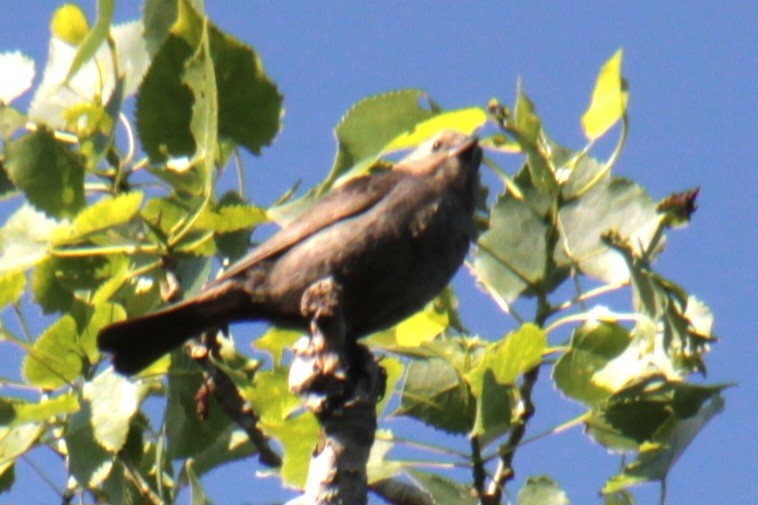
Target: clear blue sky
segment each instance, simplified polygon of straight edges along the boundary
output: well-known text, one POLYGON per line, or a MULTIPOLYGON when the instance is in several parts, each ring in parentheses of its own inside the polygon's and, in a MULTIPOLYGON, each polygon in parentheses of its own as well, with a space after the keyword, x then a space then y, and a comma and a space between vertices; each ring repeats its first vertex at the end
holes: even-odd
MULTIPOLYGON (((672 234, 659 266, 663 272, 709 304, 716 316, 716 331, 722 340, 707 358, 711 381, 737 381, 740 386, 726 391, 727 410, 708 425, 674 469, 669 482, 669 505, 696 503, 752 504, 758 498, 756 426, 758 387, 753 370, 758 355, 755 258, 757 184, 756 95, 758 16, 755 2, 581 2, 366 2, 253 2, 231 0, 206 3, 214 22, 256 48, 285 98, 284 130, 260 159, 248 159, 253 200, 265 205, 301 177, 307 186, 321 180, 331 165, 335 146, 331 129, 354 101, 371 94, 406 87, 423 87, 446 108, 485 104, 493 95, 511 104, 519 75, 552 136, 572 148, 584 145, 578 119, 586 107, 598 68, 619 46, 624 48, 624 72, 630 83, 631 134, 615 172, 638 180, 656 199, 677 190, 701 186, 700 206, 690 227, 672 234)), ((566 488, 573 503, 601 503, 595 494, 618 463, 576 431, 525 447, 516 461, 520 477, 545 471, 566 488)), ((4 0, 0 51, 20 49, 37 61, 38 82, 45 59, 50 15, 58 3, 4 0)), ((207 481, 208 492, 219 503, 278 503, 284 500, 275 480, 263 485, 252 477, 257 468, 252 460, 215 473, 207 481)), ((0 502, 53 503, 55 498, 23 463, 17 470, 18 479, 27 482, 0 502)), ((485 335, 500 335, 508 329, 489 307, 475 329, 485 335)), ((123 21, 137 17, 137 2, 119 1, 118 20, 123 21)), ((535 425, 545 427, 568 416, 540 410, 535 425)), ((479 313, 478 299, 462 297, 464 317, 479 313)), ((639 503, 654 503, 657 492, 652 486, 638 493, 639 503)), ((456 281, 466 293, 473 293, 473 281, 465 275, 456 281)), ((546 383, 536 398, 556 399, 546 383)), ((9 362, 0 358, 0 375, 11 375, 9 362)), ((94 0, 82 5, 93 13, 94 0)))

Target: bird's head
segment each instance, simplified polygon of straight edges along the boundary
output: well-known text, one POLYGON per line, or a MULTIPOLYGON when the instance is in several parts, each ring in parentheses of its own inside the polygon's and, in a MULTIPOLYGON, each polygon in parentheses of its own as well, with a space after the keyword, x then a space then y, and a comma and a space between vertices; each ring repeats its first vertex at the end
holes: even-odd
POLYGON ((445 166, 450 169, 477 171, 482 155, 482 151, 478 144, 478 140, 475 136, 467 135, 461 132, 447 129, 441 132, 423 142, 410 154, 396 164, 393 170, 420 176, 430 174, 445 166), (454 163, 445 163, 452 160, 454 163))

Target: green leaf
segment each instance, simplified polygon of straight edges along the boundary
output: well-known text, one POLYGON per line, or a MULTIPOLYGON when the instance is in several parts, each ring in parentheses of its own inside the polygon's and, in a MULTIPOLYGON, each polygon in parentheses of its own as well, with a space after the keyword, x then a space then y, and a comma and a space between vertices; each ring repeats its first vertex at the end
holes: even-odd
POLYGON ((633 495, 627 490, 623 489, 618 491, 606 494, 603 495, 603 505, 634 505, 637 503, 633 495))
POLYGON ((367 480, 370 485, 379 481, 391 478, 403 471, 404 467, 409 466, 403 461, 393 460, 388 458, 388 454, 396 445, 394 441, 392 432, 388 430, 378 429, 376 433, 376 438, 371 448, 368 464, 366 464, 367 480))
POLYGON ((307 479, 309 463, 318 438, 319 426, 315 416, 307 412, 294 416, 293 414, 301 409, 300 399, 288 390, 288 371, 285 367, 275 369, 256 373, 255 381, 241 391, 245 399, 249 401, 253 409, 260 417, 259 424, 267 435, 274 436, 283 447, 284 451, 280 473, 285 485, 303 487, 307 479))
POLYGON ((194 464, 192 458, 185 461, 184 469, 190 488, 190 505, 208 505, 212 503, 205 491, 200 481, 196 475, 193 469, 194 464))
POLYGON ((443 359, 432 358, 430 359, 413 359, 407 367, 406 380, 401 395, 401 403, 395 414, 413 417, 434 428, 453 434, 464 434, 470 431, 474 423, 476 412, 476 402, 470 391, 467 383, 452 364, 443 359))
POLYGON ((266 211, 260 207, 241 202, 232 202, 230 197, 226 197, 221 203, 214 208, 209 206, 204 209, 193 226, 194 229, 212 231, 223 234, 243 230, 251 230, 257 226, 268 221, 266 211))
POLYGON ((218 93, 218 136, 230 139, 257 154, 263 146, 268 145, 279 130, 282 98, 264 70, 261 60, 254 50, 221 31, 196 13, 186 2, 181 1, 179 20, 156 54, 140 89, 137 101, 137 127, 145 150, 154 161, 164 161, 170 156, 190 156, 197 150, 190 129, 193 99, 190 91, 181 80, 185 63, 193 53, 200 39, 203 24, 207 23, 210 52, 218 93))
POLYGON ((90 318, 79 339, 82 349, 86 355, 90 364, 96 363, 100 355, 97 345, 97 335, 100 329, 110 323, 126 319, 126 312, 122 306, 116 303, 100 302, 95 307, 90 318))
POLYGON ((515 138, 522 150, 526 154, 529 173, 534 186, 542 192, 548 194, 554 194, 559 187, 555 177, 555 171, 549 155, 544 148, 541 121, 532 102, 524 93, 520 82, 519 82, 513 120, 508 122, 509 131, 515 138))
POLYGON ((383 397, 377 404, 376 409, 378 417, 382 414, 387 407, 390 401, 394 399, 394 393, 398 385, 404 376, 405 370, 405 366, 403 362, 394 357, 388 356, 383 356, 379 363, 384 370, 386 375, 385 390, 383 397))
POLYGON ((517 378, 540 363, 543 352, 547 344, 547 337, 544 331, 532 324, 525 324, 520 328, 506 336, 503 340, 488 345, 480 362, 464 376, 477 400, 477 415, 472 433, 483 437, 483 442, 487 443, 501 435, 510 424, 511 418, 511 386, 515 385, 517 378))
POLYGON ((567 495, 553 479, 548 476, 544 475, 533 476, 529 477, 524 485, 518 492, 517 501, 518 505, 565 505, 569 503, 567 495))
POLYGON ((479 437, 480 443, 484 446, 495 440, 505 433, 511 424, 513 406, 518 404, 512 386, 499 383, 496 379, 492 370, 488 369, 482 375, 477 384, 480 389, 473 391, 476 397, 476 417, 471 433, 479 437))
MULTIPOLYGON (((530 198, 518 199, 508 193, 500 196, 491 211, 489 229, 479 237, 474 257, 474 272, 478 281, 499 298, 507 302, 513 301, 523 292, 540 284, 543 280, 547 261, 546 224, 538 206, 542 203, 538 200, 533 202, 530 198)), ((526 194, 534 195, 534 190, 526 194)))
POLYGON ((274 366, 281 366, 283 357, 285 351, 290 349, 295 342, 303 336, 303 332, 293 330, 289 330, 272 326, 260 337, 254 340, 253 345, 256 349, 270 353, 274 361, 274 366))
POLYGON ((64 312, 69 311, 74 303, 82 295, 81 291, 96 289, 111 273, 107 259, 102 256, 78 256, 74 257, 48 257, 40 263, 34 271, 32 282, 32 292, 34 299, 43 309, 45 313, 64 312))
POLYGON ((413 129, 417 124, 434 116, 435 112, 421 106, 422 101, 430 102, 425 92, 415 89, 408 89, 367 97, 353 105, 341 119, 335 130, 338 142, 338 148, 334 164, 329 174, 320 187, 321 191, 326 190, 350 168, 367 159, 371 160, 376 159, 385 146, 398 136, 413 129))
POLYGON ((666 435, 672 427, 676 426, 684 420, 697 415, 707 401, 716 396, 726 386, 704 386, 668 380, 660 375, 651 375, 639 379, 613 395, 594 409, 586 421, 588 434, 607 447, 623 450, 637 450, 648 445, 665 443, 666 435))
POLYGON ((190 129, 196 149, 192 160, 200 165, 206 182, 206 191, 210 192, 210 185, 216 158, 218 123, 218 93, 215 74, 209 48, 208 31, 208 24, 207 19, 202 25, 202 35, 195 52, 185 63, 181 82, 191 89, 194 100, 190 125, 190 129))
POLYGON ((197 413, 197 403, 195 396, 203 382, 203 378, 199 368, 186 354, 183 350, 179 349, 173 353, 168 375, 168 384, 166 420, 166 433, 168 440, 168 451, 172 458, 186 458, 193 457, 210 447, 219 436, 233 423, 223 412, 222 408, 211 394, 208 398, 209 410, 207 419, 199 420, 197 413))
POLYGON ((94 488, 100 485, 108 476, 113 466, 115 455, 108 453, 96 440, 93 429, 93 419, 90 404, 84 401, 81 410, 72 416, 65 433, 64 437, 68 451, 68 467, 71 474, 78 482, 82 486, 86 488, 94 488))
POLYGON ((0 426, 0 489, 7 489, 12 485, 14 478, 14 463, 16 459, 26 453, 36 442, 43 432, 43 425, 39 423, 26 423, 18 426, 8 427, 4 426, 0 426))
POLYGON ((84 169, 81 157, 73 152, 69 147, 55 139, 53 132, 41 127, 38 131, 28 133, 6 145, 6 169, 9 177, 16 187, 22 190, 33 205, 53 217, 69 217, 74 215, 85 205, 84 188, 84 169))
POLYGON ((136 119, 137 129, 143 148, 154 162, 164 161, 170 156, 191 156, 195 151, 195 143, 190 131, 193 99, 191 91, 180 79, 184 69, 184 63, 192 54, 192 47, 183 39, 175 35, 169 35, 153 59, 138 91, 136 102, 136 119))
POLYGON ((178 11, 178 0, 153 0, 149 2, 145 2, 143 6, 144 12, 143 20, 144 24, 144 36, 148 50, 151 55, 155 55, 169 34, 172 26, 177 19, 178 11))
POLYGON ((79 376, 83 368, 83 358, 76 339, 77 329, 74 319, 69 315, 65 315, 45 330, 30 349, 23 363, 23 375, 28 382, 44 389, 54 389, 67 384, 71 382, 79 376))
POLYGON ((16 426, 31 422, 41 422, 49 420, 49 418, 63 414, 68 414, 73 413, 79 410, 80 405, 75 395, 71 393, 67 393, 56 397, 47 399, 43 399, 38 403, 32 403, 21 400, 8 398, 8 397, 0 399, 0 412, 2 412, 2 424, 10 426, 16 426))
MULTIPOLYGON (((27 120, 26 116, 21 113, 15 108, 9 105, 5 105, 0 99, 0 136, 4 143, 8 143, 12 135, 25 124, 27 120)), ((0 196, 14 188, 8 179, 2 164, 2 159, 0 159, 0 196)))
POLYGON ((215 208, 206 207, 205 211, 200 216, 195 224, 195 228, 202 228, 207 224, 208 228, 215 231, 214 237, 216 246, 220 255, 230 264, 244 256, 250 247, 251 234, 254 228, 263 223, 269 221, 269 215, 264 209, 251 205, 244 201, 240 195, 234 192, 227 192, 220 200, 215 208), (208 217, 210 222, 206 223, 208 217))
POLYGON ((700 403, 695 414, 683 418, 679 418, 667 424, 659 435, 655 444, 644 444, 635 460, 624 466, 622 472, 609 479, 602 491, 604 493, 617 493, 630 486, 646 482, 665 479, 672 467, 681 456, 694 438, 713 417, 723 411, 725 403, 722 397, 717 394, 700 403))
POLYGON ((95 22, 92 28, 81 43, 75 55, 65 79, 63 83, 68 83, 73 76, 79 71, 84 64, 93 58, 108 36, 109 35, 115 7, 115 0, 98 0, 98 14, 95 22))
POLYGON ((469 486, 462 485, 445 477, 435 474, 413 470, 408 470, 408 472, 421 488, 429 494, 432 499, 434 504, 445 505, 449 504, 464 505, 474 505, 479 502, 472 494, 469 486))
POLYGON ((397 136, 384 147, 384 152, 390 152, 396 150, 412 148, 436 134, 440 131, 446 129, 453 129, 470 135, 485 124, 488 118, 486 111, 479 107, 470 107, 472 108, 459 109, 440 113, 415 125, 412 129, 397 136))
POLYGON ((89 206, 79 213, 71 223, 56 230, 52 237, 52 241, 56 245, 77 243, 89 235, 96 232, 129 222, 138 212, 143 200, 144 194, 140 192, 122 193, 115 197, 106 197, 89 206))
POLYGON ((0 309, 17 302, 23 293, 26 286, 26 278, 23 272, 16 271, 14 272, 0 273, 0 309))
POLYGON ((654 235, 659 222, 656 205, 643 188, 635 183, 621 177, 607 177, 599 182, 581 196, 562 206, 559 212, 562 234, 556 254, 556 262, 560 265, 576 265, 584 273, 608 283, 620 283, 629 280, 629 269, 623 256, 616 251, 611 249, 603 239, 603 234, 609 230, 613 230, 626 239, 635 252, 646 251, 654 235))
POLYGON ((50 238, 59 224, 56 220, 47 217, 27 204, 23 204, 18 210, 11 215, 0 231, 0 272, 4 273, 23 270, 33 266, 43 260, 47 254, 50 238))
POLYGON ((58 8, 54 13, 51 23, 51 30, 53 35, 71 45, 77 46, 83 42, 89 31, 89 24, 85 13, 80 7, 74 4, 68 3, 58 8))
POLYGON ((542 354, 547 345, 547 336, 545 332, 534 324, 526 323, 517 330, 507 335, 503 340, 490 344, 485 352, 484 357, 478 365, 468 373, 466 377, 475 393, 481 391, 483 375, 488 371, 492 371, 495 380, 500 384, 514 385, 519 376, 538 365, 541 360, 542 354))
POLYGON ((84 398, 90 402, 94 438, 103 448, 112 453, 118 452, 125 444, 131 420, 139 405, 140 397, 139 387, 133 382, 115 373, 111 368, 84 385, 84 398))
POLYGON ((592 96, 591 104, 582 117, 581 123, 585 134, 590 140, 595 140, 603 135, 618 121, 625 115, 628 102, 627 84, 621 73, 623 51, 619 49, 603 66, 598 76, 592 96))
POLYGON ((193 470, 198 477, 212 470, 230 462, 248 458, 256 453, 255 449, 246 433, 242 430, 234 425, 230 425, 224 432, 220 434, 210 446, 193 458, 193 470))
POLYGON ((432 301, 425 308, 396 325, 393 330, 397 344, 401 346, 411 347, 421 345, 422 343, 433 339, 445 330, 449 324, 449 320, 448 315, 444 308, 432 301))
MULTIPOLYGON (((7 174, 4 163, 4 158, 0 155, 0 199, 3 199, 11 193, 16 191, 16 188, 14 187, 7 174)), ((5 109, 0 109, 0 128, 4 126, 3 119, 5 109)))
MULTIPOLYGON (((638 367, 628 366, 628 359, 615 362, 629 346, 632 341, 628 330, 618 324, 609 322, 588 321, 574 331, 571 338, 570 349, 559 358, 553 369, 553 378, 557 386, 565 395, 591 405, 609 398, 618 388, 613 386, 624 384, 637 375, 638 367)), ((646 365, 637 353, 637 359, 642 367, 646 365)))

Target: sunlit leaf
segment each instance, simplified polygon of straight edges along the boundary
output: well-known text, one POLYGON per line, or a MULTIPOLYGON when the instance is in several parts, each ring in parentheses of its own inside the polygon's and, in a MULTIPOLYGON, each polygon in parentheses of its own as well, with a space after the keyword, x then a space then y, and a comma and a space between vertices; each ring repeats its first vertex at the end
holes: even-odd
POLYGON ((410 131, 403 133, 396 137, 385 146, 384 151, 387 152, 414 147, 436 134, 442 129, 453 129, 468 134, 472 134, 478 129, 482 127, 487 120, 487 114, 481 107, 470 108, 447 111, 439 114, 417 124, 410 131))
POLYGON ((300 407, 300 400, 288 389, 288 370, 280 368, 273 370, 256 373, 255 382, 241 393, 251 404, 256 413, 260 415, 260 425, 266 434, 275 437, 284 448, 283 462, 279 473, 286 485, 303 486, 308 475, 308 465, 318 437, 319 426, 315 416, 307 412, 297 415, 293 415, 300 407))
POLYGON ((447 313, 441 310, 435 308, 434 302, 430 302, 424 309, 411 316, 400 323, 394 328, 395 338, 398 345, 403 346, 417 346, 426 341, 433 339, 438 335, 448 326, 449 322, 447 313))
POLYGON ((519 82, 513 120, 508 123, 511 128, 509 132, 514 136, 522 151, 526 154, 529 173, 534 186, 542 192, 548 194, 553 194, 558 188, 553 165, 543 145, 543 141, 541 121, 531 100, 527 97, 519 82))
POLYGON ((614 230, 630 244, 636 252, 646 251, 654 235, 659 223, 659 216, 656 211, 654 202, 643 188, 630 180, 618 177, 607 177, 596 184, 579 198, 573 200, 562 206, 559 212, 562 234, 559 247, 556 253, 556 262, 560 265, 576 265, 583 273, 610 283, 620 283, 629 280, 629 269, 623 256, 609 247, 603 239, 603 234, 609 230, 614 230))
POLYGON ((547 335, 543 330, 530 323, 523 325, 517 330, 509 334, 502 340, 489 345, 482 360, 466 377, 475 393, 481 390, 483 377, 487 371, 491 371, 496 381, 501 384, 515 384, 517 377, 540 363, 542 356, 547 344, 547 335))
POLYGON ((190 488, 190 505, 208 505, 213 503, 207 495, 200 481, 196 475, 193 468, 195 462, 191 459, 186 460, 184 468, 190 488))
POLYGON ((410 130, 417 124, 433 116, 434 112, 422 106, 423 102, 428 100, 423 90, 409 89, 386 93, 365 98, 353 105, 344 115, 335 129, 338 142, 338 149, 333 167, 321 187, 322 190, 328 189, 336 180, 357 163, 367 159, 375 159, 386 145, 399 135, 410 130))
POLYGON ((131 419, 139 407, 140 394, 138 385, 109 369, 95 377, 91 382, 86 383, 83 389, 83 396, 90 403, 94 438, 103 448, 110 452, 115 453, 122 449, 126 441, 131 419))
POLYGON ((36 210, 28 204, 24 204, 14 212, 0 230, 0 272, 7 272, 23 270, 32 266, 43 260, 47 255, 50 237, 58 226, 59 222, 36 210))
POLYGON ((195 145, 195 152, 193 157, 203 168, 206 184, 210 184, 214 167, 217 147, 218 121, 218 92, 216 82, 216 76, 211 57, 208 36, 208 23, 202 23, 202 36, 193 55, 185 63, 181 82, 191 90, 193 97, 192 114, 190 122, 190 129, 195 145))
POLYGON ((623 51, 620 49, 602 66, 593 91, 591 103, 588 109, 582 117, 582 125, 585 135, 592 140, 599 138, 618 121, 626 112, 628 97, 627 85, 621 73, 623 51))
POLYGON ((518 492, 517 501, 518 505, 567 505, 569 502, 567 495, 553 479, 546 475, 530 476, 524 485, 518 492))
POLYGON ((54 389, 69 383, 78 377, 83 368, 83 358, 76 339, 77 330, 75 320, 69 315, 65 315, 46 329, 29 350, 23 364, 23 374, 27 381, 42 388, 49 389, 54 389))
MULTIPOLYGON (((101 44, 92 58, 82 64, 78 71, 63 85, 79 49, 55 37, 50 38, 49 57, 44 70, 42 81, 35 91, 28 113, 33 120, 55 128, 65 128, 64 111, 81 104, 91 104, 100 105, 121 102, 112 100, 118 81, 123 78, 122 91, 123 96, 130 96, 137 88, 149 64, 149 58, 142 35, 143 29, 141 22, 135 21, 109 27, 116 49, 117 62, 121 75, 114 75, 112 56, 107 44, 101 44)), ((115 118, 112 110, 107 108, 111 116, 115 118)))
POLYGON ((80 411, 71 416, 64 437, 68 451, 69 470, 80 485, 87 487, 97 487, 107 478, 113 466, 115 455, 108 452, 98 443, 94 435, 93 419, 89 402, 84 402, 80 411))
POLYGON ((50 398, 44 398, 36 403, 8 397, 0 399, 0 420, 2 425, 9 426, 16 426, 31 422, 41 422, 49 420, 52 417, 64 414, 69 414, 79 410, 80 405, 75 395, 71 393, 67 393, 56 397, 50 398))
POLYGON ((18 271, 4 273, 0 273, 0 309, 1 309, 8 305, 16 302, 22 295, 26 286, 26 278, 23 272, 18 271))
POLYGON ((11 102, 30 88, 35 74, 35 66, 34 61, 20 52, 17 51, 13 52, 6 52, 0 53, 0 73, 3 77, 0 81, 0 104, 10 104, 11 102))
POLYGON ((98 13, 94 24, 87 34, 81 42, 73 59, 65 80, 67 82, 80 70, 85 63, 94 58, 99 48, 105 41, 110 31, 113 15, 115 8, 115 0, 98 0, 98 13))
MULTIPOLYGON (((609 364, 626 350, 632 340, 627 329, 617 324, 605 322, 589 321, 575 330, 571 338, 570 348, 556 363, 553 370, 553 377, 558 388, 568 396, 590 404, 606 399, 615 392, 607 377, 599 380, 601 373, 610 368, 609 364)), ((637 370, 630 367, 620 366, 614 370, 622 384, 628 381, 637 370)))
POLYGON ((52 240, 54 244, 75 243, 92 233, 110 228, 127 222, 135 216, 139 209, 143 200, 143 192, 124 193, 112 198, 104 198, 89 206, 79 213, 71 223, 58 229, 53 233, 52 240))
POLYGON ((31 422, 12 427, 0 426, 0 488, 9 488, 14 479, 14 461, 25 453, 32 447, 43 432, 43 425, 39 423, 35 423, 31 422))

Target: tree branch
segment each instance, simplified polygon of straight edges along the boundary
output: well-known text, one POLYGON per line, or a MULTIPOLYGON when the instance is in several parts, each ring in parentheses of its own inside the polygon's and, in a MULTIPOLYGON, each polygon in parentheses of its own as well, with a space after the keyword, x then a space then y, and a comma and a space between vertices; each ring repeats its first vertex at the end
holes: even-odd
POLYGON ((368 491, 366 468, 377 425, 376 404, 384 392, 386 377, 367 347, 345 340, 345 324, 341 306, 341 288, 329 277, 313 284, 303 295, 301 302, 301 313, 311 319, 311 337, 299 340, 294 347, 295 356, 290 371, 290 389, 299 395, 305 407, 315 414, 322 427, 322 437, 312 457, 305 491, 299 503, 311 505, 366 504, 368 491))

